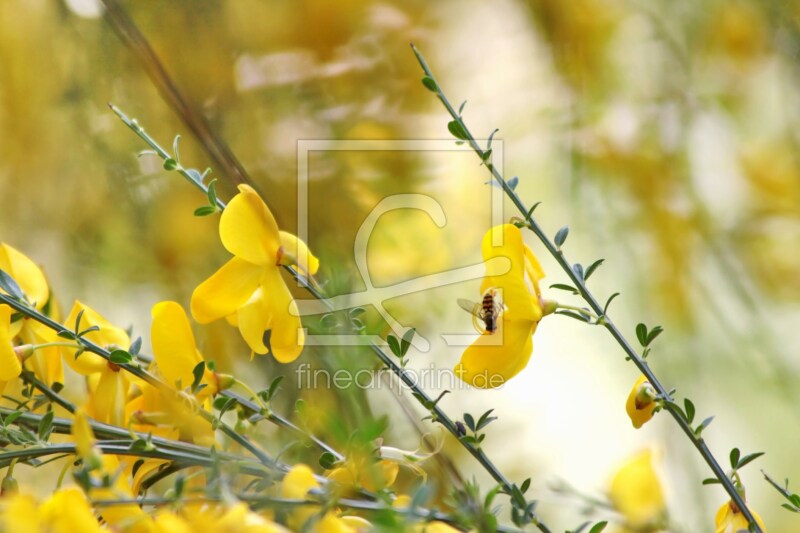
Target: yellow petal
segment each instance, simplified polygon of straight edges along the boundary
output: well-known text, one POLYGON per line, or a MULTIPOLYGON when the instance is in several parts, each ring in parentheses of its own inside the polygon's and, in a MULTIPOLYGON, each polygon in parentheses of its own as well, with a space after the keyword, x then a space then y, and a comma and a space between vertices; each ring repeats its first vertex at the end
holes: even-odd
POLYGON ((264 266, 277 264, 277 253, 280 245, 279 232, 278 226, 273 216, 263 201, 253 189, 247 185, 239 185, 239 192, 228 204, 221 216, 219 230, 221 239, 224 246, 230 253, 251 263, 264 266))
POLYGON ((537 323, 523 320, 513 320, 501 319, 498 329, 494 334, 484 333, 470 346, 464 352, 460 362, 454 369, 455 375, 472 386, 480 388, 494 388, 501 385, 514 376, 525 367, 529 360, 533 347, 532 336, 537 323))
MULTIPOLYGON (((718 509, 715 519, 715 533, 738 533, 741 531, 748 531, 748 521, 740 511, 734 509, 734 504, 730 501, 725 503, 718 509)), ((750 511, 763 532, 767 533, 766 528, 760 516, 751 508, 750 511)))
POLYGON ((202 359, 197 350, 194 337, 188 319, 184 310, 177 302, 165 301, 156 304, 152 310, 151 342, 156 362, 160 371, 168 383, 176 386, 180 382, 180 388, 185 388, 193 383, 193 370, 202 359))
POLYGON ((638 429, 645 423, 652 419, 656 405, 654 401, 644 405, 637 406, 636 398, 640 388, 647 380, 646 376, 642 375, 637 380, 631 390, 626 402, 626 411, 634 427, 638 429))
POLYGON ((55 533, 85 532, 90 533, 104 531, 98 522, 83 492, 78 487, 69 487, 55 491, 49 499, 42 503, 38 511, 41 521, 47 525, 44 531, 55 533))
POLYGON ((271 310, 267 303, 264 299, 263 290, 259 287, 247 302, 238 309, 235 322, 243 338, 253 352, 260 354, 265 354, 269 352, 263 341, 265 331, 270 328, 271 322, 271 310))
POLYGON ((302 351, 304 343, 304 333, 296 304, 282 278, 278 268, 270 268, 265 274, 262 284, 263 297, 267 303, 269 311, 270 343, 271 353, 278 362, 287 363, 294 361, 302 351))
POLYGON ((0 268, 10 275, 17 283, 31 302, 36 304, 36 308, 40 309, 47 303, 49 295, 49 290, 46 279, 42 271, 32 260, 17 250, 7 244, 3 243, 0 246, 0 268))
POLYGON ((521 278, 524 271, 524 244, 521 232, 517 227, 512 224, 503 224, 489 229, 484 236, 482 242, 482 252, 484 260, 487 261, 496 257, 505 257, 511 259, 510 271, 503 275, 515 275, 521 278))
POLYGON ((95 418, 102 422, 125 427, 125 407, 128 389, 128 382, 124 372, 107 365, 105 370, 100 373, 98 382, 91 394, 89 401, 95 418))
POLYGON ((92 449, 95 443, 95 437, 90 425, 87 414, 84 410, 79 409, 75 414, 71 432, 76 448, 76 452, 79 457, 83 459, 87 459, 93 454, 92 449))
POLYGON ((19 376, 22 369, 21 363, 14 350, 12 339, 10 332, 12 309, 6 305, 0 305, 0 381, 9 381, 19 376))
MULTIPOLYGON (((281 497, 288 499, 305 499, 309 491, 320 486, 316 480, 313 471, 307 466, 303 464, 297 464, 291 468, 287 474, 285 475, 281 484, 281 497)), ((312 506, 303 506, 305 507, 296 508, 291 512, 287 524, 292 530, 299 531, 308 519, 316 513, 312 506)))
POLYGON ((666 507, 662 487, 652 463, 652 450, 646 450, 637 454, 625 463, 615 474, 610 485, 610 499, 615 508, 626 518, 627 525, 634 529, 644 529, 648 526, 654 526, 662 520, 666 507))
POLYGON ((288 265, 296 265, 302 273, 313 275, 318 271, 319 265, 319 260, 310 251, 306 243, 301 240, 296 236, 287 232, 279 231, 280 243, 282 249, 281 264, 288 265))
POLYGON ((194 290, 191 300, 191 312, 194 319, 201 324, 205 324, 226 316, 234 314, 239 307, 245 304, 258 287, 264 268, 239 258, 234 257, 224 265, 194 290))
MULTIPOLYGON (((79 328, 83 331, 92 327, 96 326, 100 329, 88 333, 83 337, 104 348, 116 347, 122 349, 128 349, 130 345, 130 339, 127 333, 122 329, 113 325, 98 313, 81 302, 76 300, 69 315, 64 323, 67 328, 72 329, 79 313, 83 311, 79 328)), ((80 374, 86 376, 97 372, 101 372, 108 367, 107 361, 98 355, 88 352, 83 352, 76 360, 75 355, 76 349, 62 348, 62 354, 67 365, 80 374)))
POLYGON ((3 526, 1 529, 8 532, 30 532, 37 533, 43 530, 39 513, 35 499, 29 495, 17 494, 9 498, 3 507, 3 511, 0 515, 0 522, 3 526))

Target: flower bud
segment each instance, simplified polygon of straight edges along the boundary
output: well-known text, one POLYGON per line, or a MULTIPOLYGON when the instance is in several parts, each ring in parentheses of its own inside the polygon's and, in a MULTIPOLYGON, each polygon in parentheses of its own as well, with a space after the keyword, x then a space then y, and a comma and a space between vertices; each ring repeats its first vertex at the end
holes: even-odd
POLYGON ((18 493, 19 489, 17 480, 10 475, 5 476, 2 481, 0 485, 0 496, 12 496, 18 493))

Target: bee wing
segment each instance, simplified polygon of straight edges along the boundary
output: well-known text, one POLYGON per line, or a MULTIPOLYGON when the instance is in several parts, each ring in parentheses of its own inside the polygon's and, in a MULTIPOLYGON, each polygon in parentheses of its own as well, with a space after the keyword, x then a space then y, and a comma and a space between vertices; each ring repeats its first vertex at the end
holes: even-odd
POLYGON ((460 307, 474 316, 478 318, 482 318, 479 312, 480 308, 480 304, 466 299, 460 298, 456 300, 460 307))

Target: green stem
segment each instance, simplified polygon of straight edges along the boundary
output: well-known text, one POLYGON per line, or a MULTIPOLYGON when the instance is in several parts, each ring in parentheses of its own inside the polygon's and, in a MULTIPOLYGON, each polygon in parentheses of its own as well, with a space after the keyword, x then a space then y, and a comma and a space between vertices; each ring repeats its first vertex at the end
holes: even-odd
POLYGON ((696 435, 681 411, 676 407, 669 394, 645 361, 640 356, 610 318, 603 313, 603 308, 588 288, 584 280, 578 277, 561 249, 552 242, 539 225, 532 217, 529 210, 516 193, 507 183, 496 167, 486 160, 486 152, 480 147, 462 119, 442 92, 441 87, 418 49, 411 44, 412 49, 425 74, 433 80, 436 86, 436 94, 452 118, 459 123, 467 137, 466 141, 481 160, 523 217, 527 228, 534 233, 574 284, 582 297, 593 311, 599 316, 605 316, 603 324, 631 361, 648 380, 658 392, 660 396, 668 400, 664 406, 710 468, 732 500, 739 508, 757 533, 763 533, 750 510, 705 443, 704 439, 696 435))
MULTIPOLYGON (((455 424, 437 404, 430 410, 435 417, 481 465, 497 483, 502 486, 504 492, 510 495, 513 493, 513 485, 485 454, 482 450, 460 438, 460 434, 455 424)), ((402 382, 418 395, 418 400, 421 405, 432 404, 433 400, 403 368, 399 366, 376 344, 370 343, 369 348, 402 382)), ((128 118, 124 113, 113 105, 109 105, 113 112, 139 137, 143 140, 164 160, 172 158, 134 119, 128 118)), ((315 280, 291 266, 284 265, 284 269, 304 288, 315 298, 322 301, 331 310, 332 306, 315 280)), ((207 194, 208 189, 202 182, 197 180, 180 165, 177 170, 196 187, 207 194)), ((531 520, 542 533, 551 533, 550 529, 534 513, 531 520)), ((217 206, 223 211, 226 205, 221 199, 217 198, 217 206)), ((339 459, 342 455, 334 453, 339 459)))

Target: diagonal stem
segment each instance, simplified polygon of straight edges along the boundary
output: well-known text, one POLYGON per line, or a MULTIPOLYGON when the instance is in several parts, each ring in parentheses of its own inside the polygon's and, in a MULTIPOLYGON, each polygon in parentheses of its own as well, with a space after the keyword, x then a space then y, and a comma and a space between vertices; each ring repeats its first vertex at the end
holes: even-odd
POLYGON ((750 510, 737 490, 707 446, 703 438, 696 434, 673 401, 670 395, 647 364, 634 349, 612 320, 605 314, 603 308, 588 288, 584 280, 578 277, 562 251, 552 242, 532 216, 529 210, 495 167, 486 158, 486 152, 479 145, 460 116, 443 93, 439 84, 424 58, 417 48, 412 44, 412 49, 425 74, 435 83, 435 93, 453 119, 458 122, 466 135, 466 140, 472 149, 485 164, 494 178, 524 218, 528 228, 534 233, 575 285, 581 296, 595 313, 603 318, 603 325, 638 369, 665 400, 665 407, 680 428, 687 436, 726 491, 732 500, 739 508, 757 533, 763 533, 750 510))

